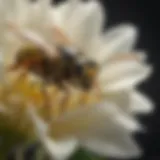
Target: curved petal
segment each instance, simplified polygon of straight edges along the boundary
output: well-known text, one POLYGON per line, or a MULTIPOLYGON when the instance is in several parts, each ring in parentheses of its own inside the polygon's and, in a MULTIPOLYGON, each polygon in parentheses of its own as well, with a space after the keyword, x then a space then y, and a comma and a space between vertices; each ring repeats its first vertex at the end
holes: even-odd
POLYGON ((103 69, 106 65, 106 68, 109 64, 114 63, 123 62, 124 60, 124 62, 128 60, 129 61, 133 61, 141 63, 145 63, 145 62, 147 58, 146 53, 143 51, 136 50, 132 50, 129 52, 125 52, 113 55, 109 60, 105 62, 100 64, 101 67, 102 65, 103 69))
POLYGON ((21 26, 22 24, 23 26, 25 22, 29 20, 28 13, 29 15, 30 8, 31 6, 29 2, 24 0, 20 1, 22 0, 16 0, 14 1, 10 0, 6 0, 6 12, 9 12, 5 14, 9 14, 7 16, 7 20, 13 20, 14 18, 15 23, 21 26))
POLYGON ((48 136, 48 125, 36 114, 35 110, 30 108, 28 113, 31 118, 32 121, 37 135, 42 143, 44 148, 48 153, 51 158, 58 160, 63 160, 68 159, 75 150, 77 147, 77 140, 71 138, 67 139, 62 139, 57 141, 52 139, 52 138, 48 136))
POLYGON ((140 64, 135 61, 131 60, 127 60, 127 61, 114 62, 105 66, 101 68, 99 75, 99 78, 101 82, 105 81, 109 82, 107 81, 111 81, 120 76, 125 74, 126 73, 131 73, 135 71, 139 71, 141 69, 142 71, 142 67, 141 64, 140 64))
POLYGON ((152 112, 154 109, 154 105, 152 101, 150 99, 140 92, 134 89, 135 90, 130 90, 118 92, 106 95, 107 99, 110 101, 114 102, 121 110, 123 112, 131 116, 135 115, 136 114, 144 114, 152 112))
POLYGON ((128 52, 134 47, 137 37, 137 29, 132 25, 127 24, 125 25, 121 25, 111 29, 107 31, 105 35, 102 39, 102 45, 100 50, 96 58, 96 59, 99 63, 103 63, 108 60, 108 59, 116 54, 125 53, 123 52, 128 52))
POLYGON ((41 0, 38 2, 39 6, 39 17, 41 17, 41 19, 45 20, 47 18, 48 14, 48 10, 51 9, 52 9, 52 8, 50 0, 41 0))
POLYGON ((122 91, 120 92, 116 92, 108 94, 106 94, 106 98, 110 101, 114 102, 119 108, 121 111, 122 112, 126 113, 124 114, 129 114, 131 116, 133 116, 128 113, 130 113, 130 107, 129 109, 130 103, 130 92, 128 91, 122 91))
POLYGON ((52 139, 48 136, 47 137, 47 134, 45 138, 44 136, 42 142, 43 146, 48 153, 51 158, 58 160, 65 160, 69 158, 75 151, 77 147, 77 141, 74 139, 70 139, 59 141, 57 141, 57 142, 52 139))
POLYGON ((18 25, 27 27, 29 25, 30 27, 34 27, 35 26, 39 28, 45 25, 45 20, 46 20, 48 15, 48 11, 51 7, 50 6, 49 0, 43 0, 33 3, 29 2, 31 1, 23 0, 15 0, 12 7, 13 9, 13 13, 11 10, 11 18, 15 18, 14 19, 18 25))
POLYGON ((103 91, 106 92, 113 92, 132 88, 136 86, 136 85, 140 83, 145 79, 149 77, 152 72, 152 70, 151 66, 148 66, 137 63, 138 62, 126 61, 128 62, 114 63, 107 67, 106 66, 106 71, 104 67, 104 69, 100 74, 100 75, 99 79, 102 84, 103 91))
POLYGON ((103 15, 102 9, 100 5, 97 1, 90 1, 88 2, 83 2, 79 3, 78 7, 72 11, 72 15, 67 19, 67 22, 64 28, 63 28, 66 33, 70 38, 76 46, 76 47, 80 48, 83 52, 88 53, 88 48, 92 47, 92 42, 95 38, 95 37, 99 35, 101 30, 102 30, 103 20, 104 20, 103 15))
MULTIPOLYGON (((101 105, 97 106, 97 110, 95 110, 95 116, 93 111, 88 114, 87 113, 87 117, 93 117, 95 121, 94 122, 92 128, 90 125, 89 129, 90 130, 84 133, 86 134, 79 134, 79 139, 81 146, 86 148, 87 149, 103 156, 108 156, 112 157, 125 158, 136 157, 141 155, 141 151, 131 138, 131 134, 128 130, 132 131, 136 131, 136 130, 141 128, 137 122, 136 124, 136 122, 132 116, 129 116, 113 105, 109 105, 104 103, 105 104, 101 106, 101 105)), ((85 116, 82 116, 85 121, 86 122, 87 122, 85 116)))
POLYGON ((90 151, 94 152, 100 155, 115 158, 121 158, 125 159, 132 158, 136 158, 140 156, 142 154, 140 149, 139 148, 133 141, 128 134, 121 130, 122 131, 118 131, 111 134, 110 136, 104 135, 100 137, 96 136, 94 137, 92 136, 88 138, 84 139, 81 140, 81 145, 90 151))
POLYGON ((78 9, 79 3, 80 3, 79 0, 71 0, 64 2, 57 6, 54 6, 53 10, 52 8, 50 12, 51 23, 65 30, 66 26, 69 25, 69 21, 74 11, 78 9))
POLYGON ((143 114, 152 112, 154 108, 153 106, 154 106, 153 102, 151 102, 151 100, 147 97, 141 93, 137 91, 133 91, 132 93, 131 91, 131 100, 130 111, 134 113, 143 113, 143 114))
POLYGON ((134 117, 128 115, 123 112, 116 106, 112 104, 111 105, 108 101, 106 102, 102 102, 102 104, 98 104, 94 106, 89 107, 85 106, 78 110, 77 110, 67 113, 63 116, 56 120, 52 122, 52 127, 50 128, 56 128, 56 129, 52 131, 52 135, 59 138, 64 137, 72 136, 81 137, 88 135, 88 136, 92 135, 93 132, 113 131, 114 133, 114 128, 125 130, 126 132, 130 132, 130 133, 134 131, 141 130, 141 127, 134 117))
POLYGON ((142 74, 137 75, 137 73, 135 74, 131 73, 130 75, 125 76, 118 80, 116 80, 112 82, 109 85, 108 83, 104 89, 104 91, 109 92, 107 91, 112 92, 123 90, 127 90, 133 88, 139 84, 143 81, 149 76, 151 71, 150 72, 150 68, 147 69, 143 71, 145 72, 141 75, 142 74))

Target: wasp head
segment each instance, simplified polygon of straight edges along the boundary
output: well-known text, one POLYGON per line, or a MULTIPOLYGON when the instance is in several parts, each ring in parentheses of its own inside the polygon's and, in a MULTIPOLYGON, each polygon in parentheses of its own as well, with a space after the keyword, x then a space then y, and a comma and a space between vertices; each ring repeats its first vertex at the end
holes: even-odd
POLYGON ((16 55, 14 63, 11 65, 9 69, 12 70, 16 70, 21 68, 28 69, 32 68, 35 64, 37 64, 42 61, 42 60, 44 56, 44 51, 41 51, 43 50, 39 48, 34 46, 24 46, 26 47, 21 47, 23 48, 19 49, 16 55))

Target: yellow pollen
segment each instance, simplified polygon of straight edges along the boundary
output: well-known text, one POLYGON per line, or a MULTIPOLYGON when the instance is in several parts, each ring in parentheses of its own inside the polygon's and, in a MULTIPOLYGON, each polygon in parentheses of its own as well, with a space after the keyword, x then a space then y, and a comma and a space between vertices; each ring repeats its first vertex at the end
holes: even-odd
POLYGON ((67 113, 65 112, 70 112, 80 107, 88 107, 93 106, 90 104, 96 104, 94 103, 98 102, 100 97, 97 97, 97 95, 95 91, 81 91, 77 89, 71 89, 68 94, 59 89, 55 86, 48 86, 46 87, 38 80, 35 82, 31 81, 31 80, 28 75, 23 77, 19 78, 16 80, 9 80, 9 83, 0 84, 0 104, 6 107, 6 108, 9 112, 6 119, 8 125, 12 125, 12 127, 15 127, 26 134, 33 134, 31 121, 30 121, 26 111, 28 107, 28 104, 33 104, 39 114, 42 118, 50 121, 59 118, 61 115, 67 113), (47 95, 45 95, 43 91, 43 87, 45 87, 46 91, 47 95))

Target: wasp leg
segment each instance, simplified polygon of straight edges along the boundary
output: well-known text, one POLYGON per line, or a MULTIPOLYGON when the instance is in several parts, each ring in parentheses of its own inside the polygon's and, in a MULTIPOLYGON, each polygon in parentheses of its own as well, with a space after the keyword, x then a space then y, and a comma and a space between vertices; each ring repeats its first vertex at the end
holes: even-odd
POLYGON ((41 91, 43 96, 43 107, 44 109, 43 114, 45 118, 45 120, 49 122, 53 117, 52 116, 52 112, 51 114, 52 110, 52 103, 51 96, 50 96, 48 91, 47 88, 47 84, 46 83, 42 83, 41 91))
POLYGON ((61 112, 65 111, 67 108, 66 108, 69 101, 69 99, 72 93, 72 89, 70 85, 70 84, 65 81, 62 83, 63 87, 63 93, 64 93, 62 98, 61 99, 61 112))
POLYGON ((97 80, 95 80, 93 84, 93 86, 98 97, 102 96, 101 95, 101 90, 100 85, 99 85, 97 80))
POLYGON ((47 86, 46 83, 43 83, 42 86, 41 91, 43 95, 44 99, 44 107, 49 108, 51 107, 50 100, 50 96, 49 98, 48 92, 46 86, 47 86))

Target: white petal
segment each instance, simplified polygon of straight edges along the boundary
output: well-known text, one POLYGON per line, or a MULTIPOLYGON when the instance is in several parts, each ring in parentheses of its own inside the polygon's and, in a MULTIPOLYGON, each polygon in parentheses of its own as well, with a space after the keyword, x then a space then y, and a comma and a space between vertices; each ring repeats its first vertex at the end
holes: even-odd
POLYGON ((8 14, 8 18, 6 19, 11 20, 13 20, 14 18, 15 23, 21 26, 21 25, 25 24, 25 22, 29 20, 28 14, 29 14, 30 9, 30 5, 28 1, 24 0, 20 1, 22 0, 16 0, 11 2, 11 0, 10 1, 6 0, 9 2, 6 5, 8 14), (11 8, 11 9, 8 8, 12 7, 11 8))
POLYGON ((118 92, 107 95, 106 96, 109 101, 113 101, 123 112, 131 116, 139 113, 142 114, 144 114, 152 112, 154 109, 154 105, 152 101, 150 99, 140 92, 134 89, 135 90, 130 90, 118 92))
POLYGON ((108 100, 114 102, 119 108, 120 110, 121 108, 121 111, 127 114, 129 113, 130 99, 130 92, 128 91, 122 91, 120 92, 115 92, 111 94, 112 93, 107 94, 106 97, 108 100))
POLYGON ((134 131, 141 130, 141 126, 139 124, 133 117, 129 116, 123 112, 116 106, 107 102, 103 102, 105 103, 100 104, 87 108, 85 106, 78 110, 67 113, 64 116, 57 120, 52 123, 52 126, 56 128, 56 129, 53 134, 63 137, 74 136, 78 137, 82 137, 87 135, 89 136, 93 134, 93 132, 101 132, 111 130, 114 132, 115 127, 116 128, 120 130, 125 130, 126 132, 130 132, 130 133, 134 131))
POLYGON ((115 79, 116 79, 116 78, 121 76, 121 78, 124 74, 131 73, 136 71, 143 70, 140 68, 142 68, 140 64, 135 61, 131 60, 127 60, 127 61, 114 62, 103 67, 100 71, 99 75, 101 82, 105 81, 109 82, 107 81, 111 81, 115 79))
POLYGON ((47 18, 45 16, 47 15, 45 14, 49 12, 47 10, 51 9, 51 1, 49 0, 41 0, 39 1, 38 2, 40 6, 40 16, 42 16, 43 18, 47 18), (44 17, 43 16, 44 14, 44 17))
POLYGON ((135 158, 140 156, 141 155, 141 151, 138 147, 131 139, 128 134, 127 134, 121 130, 122 131, 115 132, 117 133, 113 133, 109 136, 106 136, 104 135, 100 137, 92 137, 92 136, 86 139, 83 139, 81 142, 83 147, 84 147, 90 151, 94 152, 102 156, 105 156, 115 158, 121 158, 125 159, 130 158, 135 158))
POLYGON ((79 0, 71 0, 64 2, 57 6, 53 6, 55 7, 51 10, 50 15, 51 13, 50 17, 51 15, 51 23, 52 23, 57 26, 60 27, 60 28, 65 30, 66 26, 69 25, 70 21, 69 21, 74 11, 78 9, 79 4, 79 0))
POLYGON ((41 138, 39 139, 43 139, 43 137, 45 137, 47 133, 48 129, 48 125, 38 116, 35 109, 33 107, 35 106, 30 105, 28 109, 28 114, 32 121, 35 127, 36 133, 41 138))
POLYGON ((104 38, 103 46, 99 52, 98 54, 97 61, 100 63, 102 63, 108 60, 108 59, 116 54, 118 54, 130 51, 133 47, 134 47, 137 36, 137 29, 132 25, 121 25, 119 26, 114 28, 107 31, 104 38))
POLYGON ((118 122, 117 123, 121 124, 127 128, 132 131, 141 131, 145 129, 132 117, 133 116, 126 114, 128 113, 122 113, 124 114, 120 113, 122 114, 118 116, 114 119, 118 122))
POLYGON ((76 140, 72 138, 68 139, 64 139, 56 141, 55 139, 55 141, 50 137, 48 135, 48 125, 36 114, 35 110, 30 108, 28 113, 31 118, 32 121, 37 135, 42 143, 44 148, 48 153, 51 158, 58 160, 63 160, 68 159, 75 150, 77 147, 77 140, 76 140))
POLYGON ((107 72, 102 74, 102 78, 101 76, 100 79, 102 83, 102 88, 104 92, 112 92, 129 89, 134 87, 143 81, 147 78, 149 77, 152 72, 152 70, 151 66, 147 66, 134 63, 130 63, 130 65, 129 62, 123 64, 123 63, 116 65, 115 65, 114 69, 112 68, 111 70, 108 66, 107 72), (118 67, 119 65, 119 69, 118 67), (126 65, 126 69, 125 67, 126 65))
POLYGON ((128 61, 133 61, 141 63, 145 63, 145 62, 147 58, 146 53, 144 51, 136 50, 132 50, 129 52, 127 52, 116 54, 109 59, 109 60, 105 62, 100 64, 103 68, 104 67, 106 66, 106 68, 109 64, 128 61))
POLYGON ((154 104, 150 101, 150 99, 141 93, 137 91, 133 91, 131 94, 131 102, 130 111, 134 113, 148 113, 153 111, 154 107, 153 108, 154 104))
POLYGON ((57 141, 57 142, 52 139, 51 138, 46 136, 47 137, 44 137, 42 141, 43 145, 51 158, 58 160, 65 160, 69 158, 75 151, 77 148, 77 141, 74 139, 70 139, 59 141, 57 141))
MULTIPOLYGON (((99 106, 95 112, 94 120, 97 119, 94 123, 94 128, 90 127, 90 129, 87 133, 83 134, 79 134, 79 137, 81 145, 89 150, 99 154, 103 156, 106 156, 122 158, 126 158, 140 156, 141 152, 134 142, 130 139, 130 135, 127 129, 125 128, 129 127, 133 132, 133 127, 135 130, 135 123, 132 118, 131 116, 130 118, 126 115, 116 107, 114 107, 114 105, 110 106, 106 104, 106 106, 99 106), (131 121, 130 120, 132 119, 132 123, 130 123, 131 121)), ((91 112, 87 114, 88 118, 94 115, 93 112, 91 112)), ((83 116, 83 118, 87 123, 85 116, 83 116)))
POLYGON ((88 1, 90 2, 85 2, 79 5, 79 9, 78 7, 76 11, 75 9, 72 16, 70 19, 70 25, 67 27, 66 25, 66 32, 67 34, 72 40, 75 44, 76 45, 86 53, 91 52, 87 49, 90 49, 92 46, 93 40, 99 35, 101 30, 102 30, 103 20, 103 14, 102 9, 99 3, 95 1, 88 1))
POLYGON ((123 78, 112 83, 107 85, 104 89, 107 93, 108 92, 114 91, 112 92, 123 90, 127 90, 133 88, 139 84, 143 81, 148 77, 149 74, 150 76, 150 69, 146 69, 142 75, 139 74, 139 75, 136 74, 128 75, 125 77, 123 77, 123 78))

